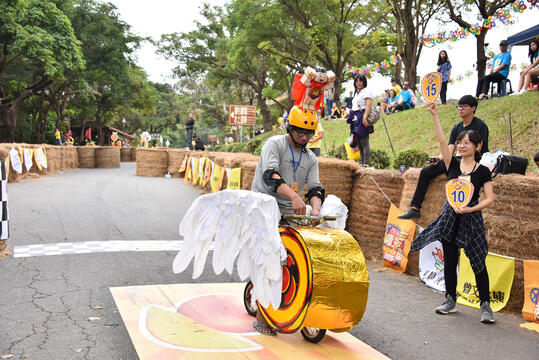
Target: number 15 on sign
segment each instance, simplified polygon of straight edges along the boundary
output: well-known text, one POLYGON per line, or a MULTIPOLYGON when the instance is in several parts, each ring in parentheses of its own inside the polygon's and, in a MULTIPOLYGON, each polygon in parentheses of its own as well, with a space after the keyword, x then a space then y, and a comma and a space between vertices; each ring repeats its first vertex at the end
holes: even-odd
POLYGON ((421 81, 421 89, 423 98, 425 102, 429 104, 434 103, 437 99, 440 93, 442 81, 442 75, 438 72, 431 72, 423 77, 421 81))

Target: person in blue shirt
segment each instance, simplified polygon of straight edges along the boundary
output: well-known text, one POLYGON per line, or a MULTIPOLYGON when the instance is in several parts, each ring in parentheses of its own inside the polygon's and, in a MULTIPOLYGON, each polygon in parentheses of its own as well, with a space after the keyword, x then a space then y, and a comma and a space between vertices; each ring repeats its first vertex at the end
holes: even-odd
POLYGON ((447 84, 450 80, 451 70, 452 67, 450 62, 446 51, 442 50, 439 54, 437 65, 437 70, 441 73, 442 77, 442 82, 440 94, 440 97, 442 104, 446 104, 446 100, 447 84))
POLYGON ((403 87, 398 101, 396 106, 394 107, 395 111, 400 111, 407 110, 411 108, 412 108, 412 98, 411 91, 409 88, 409 84, 408 80, 403 82, 403 87))
POLYGON ((480 79, 479 79, 476 91, 476 96, 481 100, 488 98, 487 94, 491 82, 498 82, 507 78, 508 75, 512 57, 510 53, 507 52, 508 43, 507 40, 502 40, 499 45, 500 49, 500 54, 498 54, 494 57, 492 66, 490 74, 480 79))

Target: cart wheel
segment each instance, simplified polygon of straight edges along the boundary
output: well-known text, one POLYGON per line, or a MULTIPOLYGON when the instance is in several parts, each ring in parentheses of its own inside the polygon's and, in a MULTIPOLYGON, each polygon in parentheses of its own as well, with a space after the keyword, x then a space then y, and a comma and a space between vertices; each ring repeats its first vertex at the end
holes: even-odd
POLYGON ((244 290, 244 298, 243 296, 244 301, 244 305, 246 310, 248 314, 254 317, 256 316, 258 310, 256 305, 253 306, 251 302, 252 295, 253 285, 251 281, 249 281, 246 285, 245 289, 244 290))
POLYGON ((321 329, 309 327, 305 327, 301 329, 301 333, 305 340, 312 343, 317 343, 321 341, 324 337, 326 333, 326 329, 321 329))

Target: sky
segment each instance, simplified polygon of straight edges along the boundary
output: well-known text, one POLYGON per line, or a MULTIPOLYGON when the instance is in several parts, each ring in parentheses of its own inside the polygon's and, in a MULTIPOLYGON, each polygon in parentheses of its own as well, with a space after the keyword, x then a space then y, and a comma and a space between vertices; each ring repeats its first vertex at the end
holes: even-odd
MULTIPOLYGON (((132 31, 138 35, 159 39, 161 34, 176 32, 187 32, 195 29, 195 21, 203 19, 199 13, 203 1, 173 0, 108 0, 118 8, 120 19, 131 25, 132 31)), ((468 70, 473 71, 476 60, 475 37, 471 35, 464 39, 453 43, 449 42, 430 48, 423 48, 417 69, 418 75, 422 76, 432 71, 436 71, 436 61, 441 50, 446 50, 453 67, 452 72, 452 77, 465 74, 468 70)), ((510 11, 515 24, 505 25, 497 22, 495 27, 488 32, 486 40, 489 49, 495 52, 499 52, 499 41, 526 29, 538 23, 539 9, 526 9, 520 14, 510 11)), ((138 65, 144 68, 148 74, 150 81, 174 83, 171 70, 177 65, 165 59, 155 53, 155 48, 146 42, 137 52, 138 65)), ((457 99, 466 94, 475 94, 477 79, 475 71, 472 76, 454 84, 448 84, 447 99, 457 99)), ((390 87, 390 79, 376 74, 369 81, 369 86, 373 92, 377 94, 390 87)), ((528 50, 527 46, 518 46, 511 49, 512 62, 520 66, 524 62, 529 62, 527 55, 528 50)), ((432 20, 426 34, 437 33, 442 29, 449 31, 458 29, 457 25, 452 23, 441 26, 432 20)), ((509 78, 514 89, 518 86, 520 70, 510 72, 509 78)), ((224 5, 227 0, 211 0, 212 5, 224 5)), ((345 85, 345 95, 352 87, 351 82, 345 85)), ((367 64, 351 64, 358 67, 367 64)))

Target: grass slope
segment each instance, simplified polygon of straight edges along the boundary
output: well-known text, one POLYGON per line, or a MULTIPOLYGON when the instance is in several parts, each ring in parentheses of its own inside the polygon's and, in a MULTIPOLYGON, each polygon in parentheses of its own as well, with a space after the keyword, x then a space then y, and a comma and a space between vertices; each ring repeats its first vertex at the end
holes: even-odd
MULTIPOLYGON (((534 169, 533 157, 539 150, 539 128, 538 124, 539 116, 539 92, 533 92, 518 96, 509 96, 480 101, 476 112, 476 116, 486 122, 489 128, 489 150, 501 149, 510 153, 510 148, 507 137, 502 114, 509 120, 508 114, 510 113, 512 119, 513 145, 515 155, 528 158, 530 162, 528 169, 534 169)), ((438 142, 434 133, 431 116, 425 106, 411 110, 392 114, 384 118, 396 152, 414 148, 421 149, 430 154, 439 154, 438 142)), ((343 143, 349 135, 349 126, 344 120, 322 121, 327 149, 343 143)), ((456 103, 438 106, 439 116, 441 124, 447 139, 452 128, 460 119, 457 112, 456 103)), ((382 150, 386 151, 393 160, 393 154, 381 119, 375 126, 375 132, 371 135, 370 142, 371 149, 382 150)), ((324 145, 321 152, 325 152, 324 145)))

